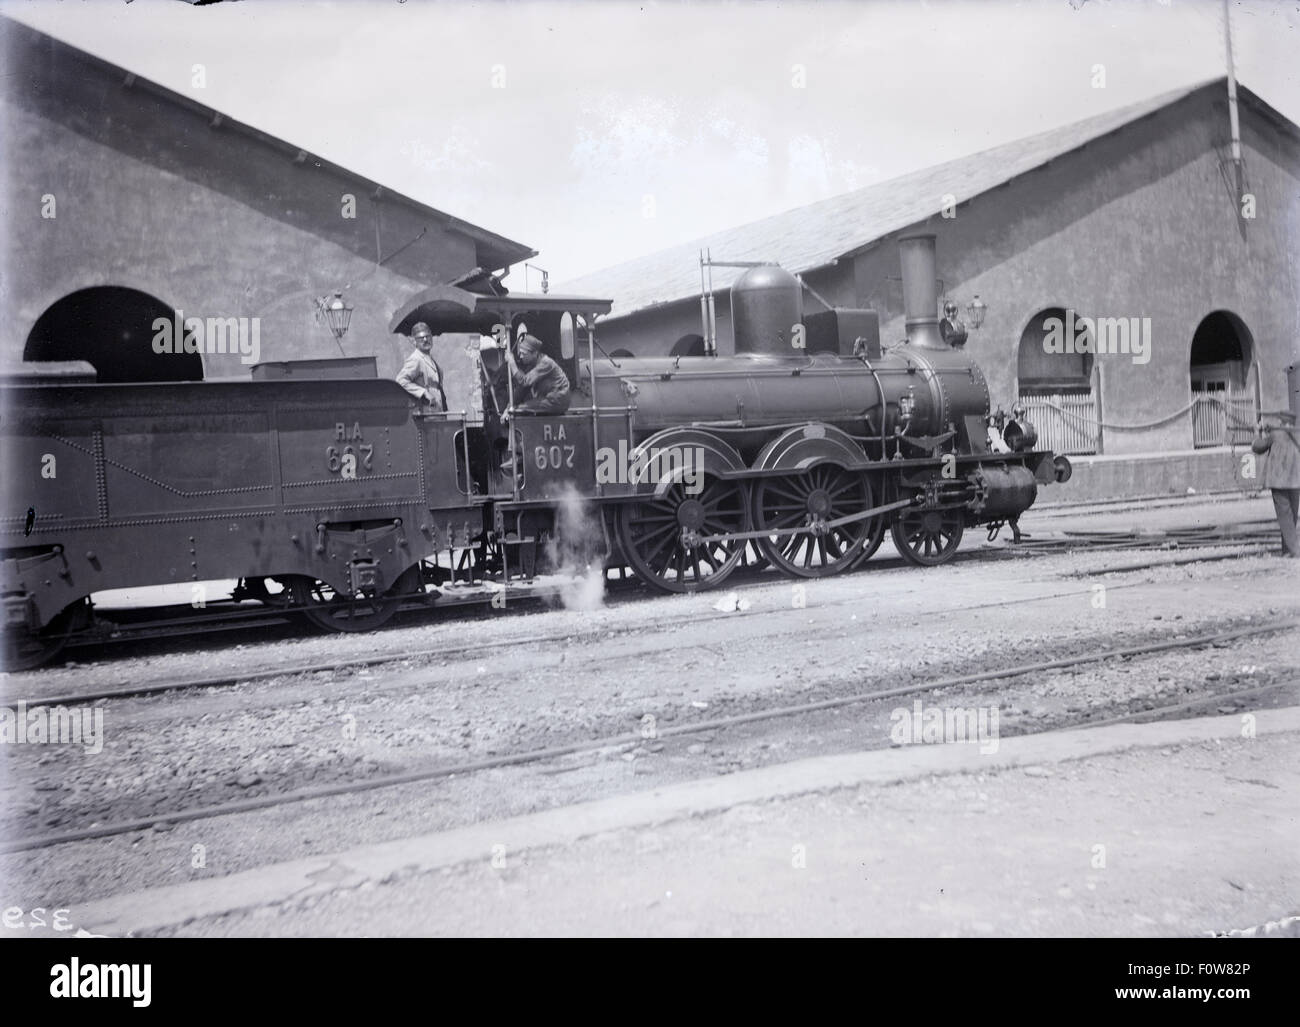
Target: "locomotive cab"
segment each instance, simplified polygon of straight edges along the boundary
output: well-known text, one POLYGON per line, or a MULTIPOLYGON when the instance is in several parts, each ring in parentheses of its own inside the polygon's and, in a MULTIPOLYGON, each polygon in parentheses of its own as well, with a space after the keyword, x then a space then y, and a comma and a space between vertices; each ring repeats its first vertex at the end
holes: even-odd
POLYGON ((580 376, 579 357, 595 354, 595 321, 613 307, 609 300, 549 294, 510 294, 494 281, 492 294, 473 291, 454 285, 437 285, 416 295, 393 316, 389 330, 405 335, 416 322, 426 322, 436 336, 459 337, 442 345, 448 354, 463 346, 470 356, 475 390, 481 398, 481 416, 463 417, 464 425, 456 429, 457 483, 464 495, 486 499, 537 502, 555 498, 567 489, 588 490, 594 485, 596 449, 614 428, 606 414, 591 407, 591 385, 580 376), (503 326, 510 345, 526 332, 542 342, 542 353, 559 365, 568 378, 573 399, 565 414, 554 416, 532 414, 514 409, 503 338, 492 341, 495 326, 503 326))

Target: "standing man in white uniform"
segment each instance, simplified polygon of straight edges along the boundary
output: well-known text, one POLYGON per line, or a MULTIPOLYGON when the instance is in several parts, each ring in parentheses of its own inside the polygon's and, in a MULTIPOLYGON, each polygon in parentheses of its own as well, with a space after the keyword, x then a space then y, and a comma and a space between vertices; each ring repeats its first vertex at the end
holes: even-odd
POLYGON ((431 355, 433 335, 429 326, 422 321, 413 326, 411 334, 415 349, 406 360, 396 377, 396 381, 421 404, 420 413, 446 412, 447 404, 440 367, 431 355))

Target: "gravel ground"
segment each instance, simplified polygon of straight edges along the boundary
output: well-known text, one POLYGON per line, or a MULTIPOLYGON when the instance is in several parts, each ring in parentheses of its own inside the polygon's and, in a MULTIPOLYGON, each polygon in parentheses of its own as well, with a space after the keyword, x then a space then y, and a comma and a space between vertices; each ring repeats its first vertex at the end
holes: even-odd
MULTIPOLYGON (((502 649, 247 684, 238 687, 103 703, 107 743, 94 757, 75 746, 7 746, 0 798, 5 836, 52 833, 91 823, 139 817, 631 731, 651 734, 642 743, 553 761, 186 824, 0 857, 0 878, 13 905, 66 902, 172 881, 224 874, 275 860, 406 835, 823 752, 889 745, 889 711, 911 701, 892 700, 717 733, 660 739, 652 729, 790 703, 852 694, 943 676, 1298 615, 1300 601, 1295 564, 1263 557, 1105 575, 1115 556, 1081 554, 989 563, 960 562, 924 572, 885 567, 795 588, 783 580, 748 587, 749 610, 724 614, 713 608, 717 595, 659 598, 592 611, 564 611, 422 624, 367 636, 248 643, 231 650, 105 660, 100 666, 13 677, 5 693, 161 678, 366 652, 499 642, 502 649)), ((999 707, 1003 733, 1037 729, 1096 710, 1119 712, 1296 676, 1300 661, 1293 633, 1235 641, 1219 648, 1138 658, 946 692, 943 704, 999 707)), ((1205 513, 1174 512, 1222 523, 1225 510, 1217 503, 1205 513)), ((1254 515, 1251 502, 1225 505, 1243 517, 1254 515)))

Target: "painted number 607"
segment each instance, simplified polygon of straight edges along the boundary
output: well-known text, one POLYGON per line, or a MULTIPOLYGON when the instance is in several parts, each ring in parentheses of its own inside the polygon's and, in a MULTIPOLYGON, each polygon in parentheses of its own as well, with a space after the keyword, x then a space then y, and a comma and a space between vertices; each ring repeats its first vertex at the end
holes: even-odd
POLYGON ((564 446, 556 445, 547 446, 539 445, 535 447, 534 456, 535 464, 539 470, 553 470, 573 467, 576 447, 569 445, 564 446))

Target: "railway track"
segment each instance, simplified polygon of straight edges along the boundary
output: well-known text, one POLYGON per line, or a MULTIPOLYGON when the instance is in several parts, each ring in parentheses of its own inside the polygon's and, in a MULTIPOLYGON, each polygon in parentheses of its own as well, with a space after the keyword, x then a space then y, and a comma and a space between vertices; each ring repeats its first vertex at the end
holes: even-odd
MULTIPOLYGON (((170 825, 268 809, 318 799, 335 797, 476 773, 496 768, 542 762, 578 753, 611 750, 644 742, 641 732, 627 732, 554 746, 531 749, 403 773, 378 776, 129 819, 62 832, 10 839, 0 844, 2 854, 49 849, 59 845, 122 835, 160 825, 170 825)), ((1028 663, 804 703, 773 706, 733 716, 711 718, 657 729, 656 740, 731 729, 758 722, 792 718, 852 706, 1075 667, 1171 651, 1196 649, 1259 635, 1289 631, 1300 626, 1300 620, 1286 619, 1217 633, 1089 652, 1059 659, 1028 663)), ((1039 730, 1094 726, 1184 712, 1208 703, 1220 703, 1300 686, 1300 679, 1290 679, 1228 691, 1223 691, 1163 706, 1150 706, 1101 720, 1079 717, 1053 723, 1039 730)))
MULTIPOLYGON (((1153 550, 1169 552, 1191 549, 1229 549, 1225 552, 1068 573, 1064 576, 1080 577, 1232 559, 1258 552, 1273 539, 1252 524, 1249 531, 1220 536, 1200 530, 1149 535, 1097 532, 1041 541, 1022 550, 983 549, 970 554, 967 562, 991 559, 1021 559, 1081 551, 1092 552, 1101 547, 1109 551, 1153 550)), ((460 646, 422 649, 366 657, 331 660, 174 682, 133 685, 125 683, 91 692, 22 698, 5 694, 4 701, 50 704, 69 704, 226 686, 285 676, 374 666, 412 659, 431 659, 497 649, 510 643, 491 641, 460 646)), ((233 630, 254 624, 287 623, 291 618, 284 611, 258 611, 251 622, 235 618, 213 630, 233 630)), ((772 583, 774 579, 759 569, 733 576, 725 591, 743 591, 772 583)), ((510 601, 516 608, 524 602, 544 603, 561 595, 561 586, 517 590, 510 601)), ((614 587, 608 597, 610 607, 634 600, 647 591, 637 583, 606 582, 614 587)), ((686 622, 699 623, 699 614, 645 623, 627 631, 674 626, 686 622)), ((492 593, 479 596, 458 595, 452 605, 459 608, 491 604, 492 593)), ((207 620, 184 616, 171 634, 183 635, 207 620)), ((537 636, 536 641, 558 641, 575 636, 573 631, 537 636)), ((124 635, 113 642, 137 641, 170 636, 151 634, 138 638, 124 635)), ((414 603, 404 609, 430 610, 429 603, 414 603)), ((978 607, 961 607, 947 612, 961 612, 978 607)), ((903 566, 901 558, 891 562, 903 566)))
MULTIPOLYGON (((0 699, 6 703, 24 703, 30 708, 40 705, 76 706, 94 702, 224 688, 270 680, 327 673, 337 673, 413 661, 429 662, 497 651, 519 644, 516 639, 499 639, 455 645, 427 647, 356 657, 321 660, 185 679, 144 683, 119 683, 94 690, 42 695, 3 695, 0 699)), ((581 644, 582 640, 603 641, 716 621, 765 618, 790 613, 786 607, 723 612, 693 610, 685 614, 661 617, 620 628, 604 626, 585 634, 571 628, 529 636, 529 644, 581 644)), ((931 611, 935 616, 946 617, 981 610, 1023 605, 1024 597, 936 608, 931 611)), ((1032 597, 1037 602, 1091 595, 1091 589, 1070 589, 1032 597)), ((1168 561, 1137 565, 1138 568, 1239 557, 1237 552, 1182 561, 1168 561)), ((818 608, 855 604, 860 597, 819 600, 818 608)), ((737 584, 736 591, 760 587, 770 580, 737 584)), ((1109 585, 1112 590, 1136 587, 1139 583, 1109 585)), ((1115 573, 1129 568, 1116 568, 1105 573, 1115 573)), ((1097 572, 1079 572, 1092 577, 1097 572)))

